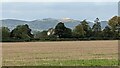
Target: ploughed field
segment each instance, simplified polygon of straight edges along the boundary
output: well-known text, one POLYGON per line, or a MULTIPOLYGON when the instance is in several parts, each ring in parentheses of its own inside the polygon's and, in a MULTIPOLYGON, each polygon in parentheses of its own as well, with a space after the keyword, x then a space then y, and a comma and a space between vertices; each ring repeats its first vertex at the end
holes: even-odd
POLYGON ((64 41, 46 42, 20 42, 6 43, 2 43, 2 65, 5 66, 117 66, 118 64, 118 40, 106 41, 102 40, 104 41, 64 41))

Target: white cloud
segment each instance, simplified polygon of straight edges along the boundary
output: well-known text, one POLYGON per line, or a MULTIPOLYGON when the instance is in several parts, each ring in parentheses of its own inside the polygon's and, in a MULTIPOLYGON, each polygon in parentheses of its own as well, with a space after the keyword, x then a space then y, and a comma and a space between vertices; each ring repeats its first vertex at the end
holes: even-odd
POLYGON ((3 2, 118 2, 120 0, 0 0, 3 2))

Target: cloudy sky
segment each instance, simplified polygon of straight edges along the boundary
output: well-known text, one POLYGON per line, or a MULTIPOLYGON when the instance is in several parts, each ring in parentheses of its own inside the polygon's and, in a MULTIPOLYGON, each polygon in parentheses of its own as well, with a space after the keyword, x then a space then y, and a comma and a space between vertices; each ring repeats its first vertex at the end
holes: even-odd
POLYGON ((16 19, 27 20, 31 20, 47 18, 57 18, 55 19, 62 18, 71 18, 75 19, 80 20, 86 19, 92 21, 97 17, 101 19, 99 20, 107 20, 113 16, 116 15, 118 15, 118 3, 116 2, 3 2, 2 5, 2 18, 0 19, 16 19))
POLYGON ((0 0, 3 2, 118 2, 120 0, 0 0))

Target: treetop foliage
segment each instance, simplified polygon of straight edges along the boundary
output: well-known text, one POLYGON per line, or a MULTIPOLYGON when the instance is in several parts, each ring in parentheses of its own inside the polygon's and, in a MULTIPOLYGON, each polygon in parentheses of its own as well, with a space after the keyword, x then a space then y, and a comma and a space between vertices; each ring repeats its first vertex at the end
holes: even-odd
POLYGON ((45 41, 46 40, 55 40, 53 41, 62 40, 66 40, 64 39, 71 40, 84 40, 84 39, 88 40, 92 40, 95 39, 93 40, 109 39, 113 40, 114 39, 120 39, 120 18, 119 16, 115 16, 111 18, 108 22, 109 25, 107 26, 103 29, 101 29, 101 23, 99 22, 99 18, 95 18, 97 19, 93 22, 95 22, 92 28, 90 27, 89 23, 85 20, 81 21, 80 24, 76 25, 74 29, 68 28, 64 25, 66 24, 62 22, 60 22, 54 27, 56 28, 50 28, 50 29, 37 32, 36 32, 32 34, 31 29, 30 30, 29 25, 25 24, 26 25, 19 25, 11 31, 10 32, 9 28, 5 27, 1 27, 2 38, 3 40, 1 41, 5 41, 7 38, 7 41, 9 41, 8 39, 18 39, 16 40, 20 39, 19 40, 23 39, 21 40, 26 39, 31 40, 31 39, 33 40, 38 39, 36 40, 41 40, 41 39, 45 41))

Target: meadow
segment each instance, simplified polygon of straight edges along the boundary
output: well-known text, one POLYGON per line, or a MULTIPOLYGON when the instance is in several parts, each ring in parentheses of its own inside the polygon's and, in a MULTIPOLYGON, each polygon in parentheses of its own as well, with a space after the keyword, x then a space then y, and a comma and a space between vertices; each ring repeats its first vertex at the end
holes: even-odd
POLYGON ((2 65, 5 66, 118 66, 118 41, 116 40, 110 40, 106 41, 105 40, 101 41, 64 41, 40 42, 12 42, 10 43, 6 42, 2 43, 2 65))

